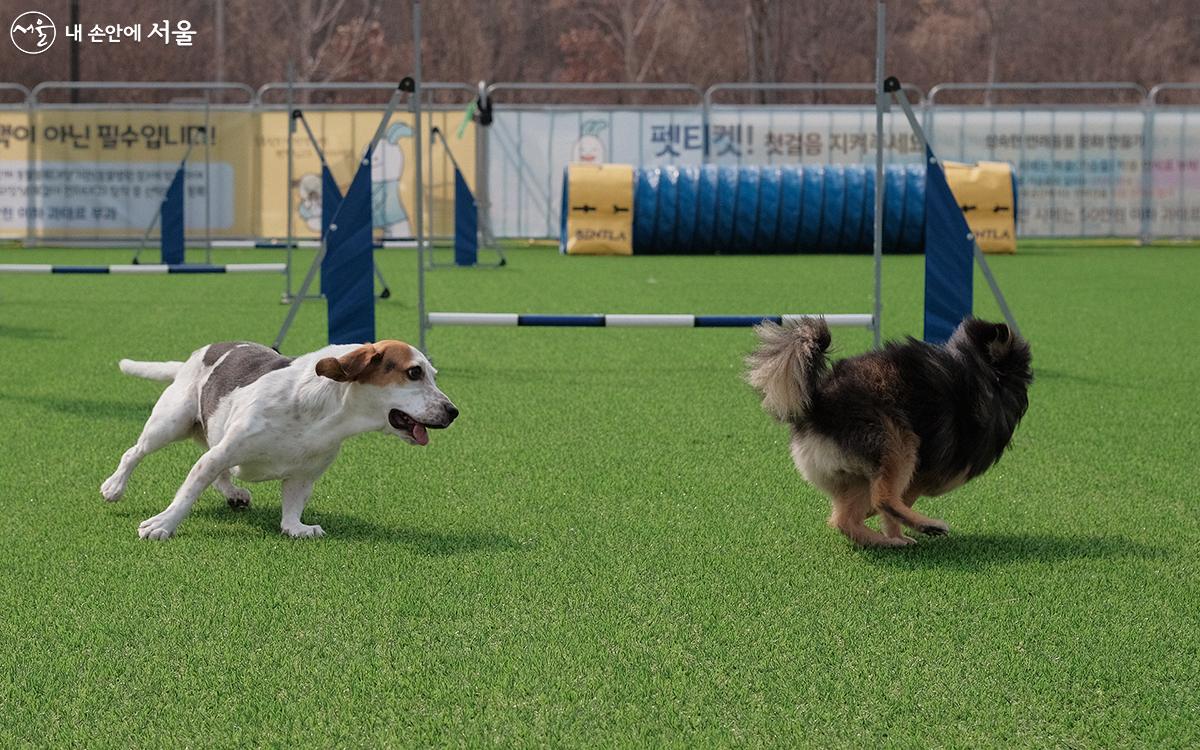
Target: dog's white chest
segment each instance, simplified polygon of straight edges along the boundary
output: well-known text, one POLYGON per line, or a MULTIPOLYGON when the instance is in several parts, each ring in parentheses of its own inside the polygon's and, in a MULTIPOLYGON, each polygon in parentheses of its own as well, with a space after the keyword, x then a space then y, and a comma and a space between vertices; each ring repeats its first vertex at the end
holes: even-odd
POLYGON ((259 455, 244 460, 232 469, 232 474, 241 479, 252 482, 268 481, 300 476, 318 476, 335 460, 339 448, 316 453, 301 453, 290 451, 284 451, 271 455, 259 455))

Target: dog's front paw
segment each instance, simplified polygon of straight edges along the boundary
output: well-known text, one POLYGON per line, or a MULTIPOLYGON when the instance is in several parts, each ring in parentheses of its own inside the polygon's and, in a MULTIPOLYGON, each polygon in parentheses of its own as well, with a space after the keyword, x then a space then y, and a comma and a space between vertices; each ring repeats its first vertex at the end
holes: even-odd
POLYGON ((917 529, 922 533, 931 536, 939 536, 946 535, 949 531, 949 527, 945 522, 938 519, 931 519, 928 523, 922 525, 917 529))
POLYGON ((250 506, 252 497, 251 492, 247 489, 239 487, 233 487, 230 491, 225 493, 226 500, 229 507, 235 509, 244 509, 250 506))
POLYGON ((100 492, 103 498, 109 502, 115 502, 121 499, 125 490, 126 483, 118 474, 114 474, 104 481, 100 488, 100 492))
POLYGON ((171 537, 179 521, 171 514, 161 513, 144 521, 139 525, 138 534, 141 539, 165 540, 171 537))
POLYGON ((281 526, 281 532, 292 538, 315 538, 324 536, 324 532, 321 526, 317 525, 308 525, 299 523, 289 525, 281 526))

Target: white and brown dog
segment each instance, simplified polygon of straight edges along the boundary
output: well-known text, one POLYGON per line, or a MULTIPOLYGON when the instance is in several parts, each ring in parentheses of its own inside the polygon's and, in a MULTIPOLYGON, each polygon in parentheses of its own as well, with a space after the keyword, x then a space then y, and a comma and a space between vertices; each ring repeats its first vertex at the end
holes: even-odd
POLYGON ((421 352, 401 341, 387 340, 365 345, 335 345, 291 360, 262 345, 240 342, 210 344, 196 351, 184 362, 141 362, 122 359, 118 366, 126 374, 171 383, 157 401, 136 444, 125 452, 116 471, 100 487, 106 501, 120 500, 133 469, 145 456, 172 442, 191 436, 207 447, 166 509, 139 524, 139 537, 160 540, 169 538, 203 490, 213 484, 234 508, 249 505, 250 492, 231 483, 231 475, 250 482, 282 480, 282 531, 293 538, 323 536, 322 527, 301 523, 301 515, 315 482, 335 459, 344 439, 373 430, 394 434, 410 444, 425 445, 429 442, 428 428, 447 428, 460 412, 434 382, 436 371, 421 352))

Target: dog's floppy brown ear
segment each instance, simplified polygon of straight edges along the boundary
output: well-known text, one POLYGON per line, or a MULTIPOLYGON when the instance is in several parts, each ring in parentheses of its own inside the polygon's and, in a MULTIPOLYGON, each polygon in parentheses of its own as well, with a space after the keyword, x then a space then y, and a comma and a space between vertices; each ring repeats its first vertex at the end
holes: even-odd
POLYGON ((339 382, 349 382, 361 379, 371 366, 379 364, 383 360, 384 353, 375 349, 374 344, 366 344, 339 358, 329 357, 320 360, 316 363, 315 370, 319 376, 326 377, 339 382))

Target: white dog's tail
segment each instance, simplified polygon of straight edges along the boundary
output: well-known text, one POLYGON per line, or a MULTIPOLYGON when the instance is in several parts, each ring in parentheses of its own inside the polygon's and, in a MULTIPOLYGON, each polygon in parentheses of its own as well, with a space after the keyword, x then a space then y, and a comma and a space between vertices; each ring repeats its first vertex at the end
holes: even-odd
POLYGON ((781 421, 788 422, 804 418, 811 404, 812 394, 827 365, 825 354, 831 343, 829 328, 823 318, 805 317, 794 324, 780 325, 768 321, 754 328, 761 345, 747 357, 747 381, 763 396, 763 407, 767 412, 781 421))
POLYGON ((119 363, 120 370, 125 374, 156 381, 173 381, 184 363, 177 361, 154 362, 136 361, 122 358, 119 363))

